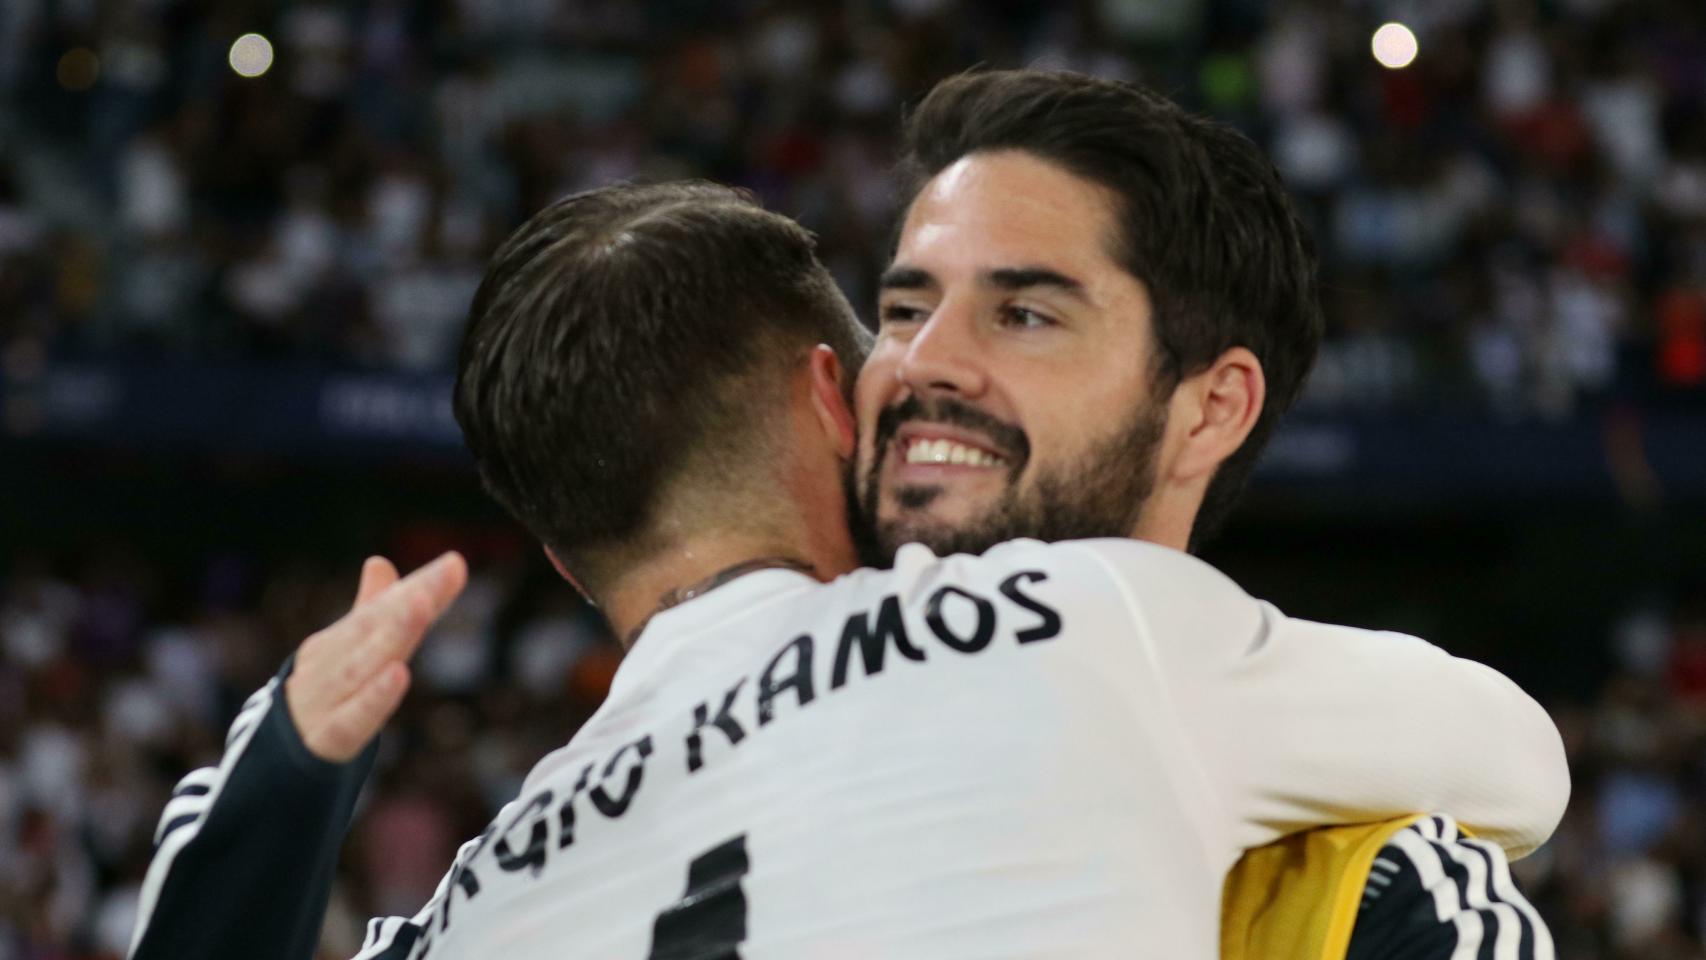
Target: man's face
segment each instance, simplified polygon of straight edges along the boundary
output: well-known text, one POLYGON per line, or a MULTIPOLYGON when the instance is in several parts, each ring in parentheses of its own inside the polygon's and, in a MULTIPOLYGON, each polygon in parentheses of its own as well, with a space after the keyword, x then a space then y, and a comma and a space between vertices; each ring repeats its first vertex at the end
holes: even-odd
POLYGON ((858 381, 856 399, 860 438, 852 499, 866 563, 886 565, 899 545, 918 540, 941 552, 978 551, 1023 535, 1047 540, 1131 535, 1154 483, 1166 405, 1156 398, 1150 300, 1142 284, 1116 263, 1111 252, 1116 232, 1112 194, 1028 152, 1003 151, 963 157, 928 182, 908 211, 893 264, 883 278, 877 344, 858 381))

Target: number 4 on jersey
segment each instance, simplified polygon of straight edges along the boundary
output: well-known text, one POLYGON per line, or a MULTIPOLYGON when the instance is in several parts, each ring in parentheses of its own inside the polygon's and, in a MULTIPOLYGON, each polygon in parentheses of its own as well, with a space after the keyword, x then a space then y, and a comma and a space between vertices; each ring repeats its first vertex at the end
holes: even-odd
POLYGON ((648 960, 740 960, 736 946, 746 938, 747 902, 739 881, 749 870, 744 833, 703 853, 690 863, 685 896, 658 914, 654 924, 653 941, 648 960))

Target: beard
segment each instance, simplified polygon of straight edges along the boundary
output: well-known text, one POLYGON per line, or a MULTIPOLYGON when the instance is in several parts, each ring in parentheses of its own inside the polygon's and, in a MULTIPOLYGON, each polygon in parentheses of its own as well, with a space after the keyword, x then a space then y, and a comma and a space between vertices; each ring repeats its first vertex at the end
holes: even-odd
POLYGON ((1066 462, 1039 466, 1029 486, 1021 487, 1019 479, 1030 457, 1030 445, 1023 431, 958 401, 943 398, 926 404, 913 397, 885 410, 876 423, 872 462, 861 476, 854 465, 845 474, 850 529, 863 566, 888 567, 901 544, 921 542, 941 557, 956 553, 980 554, 999 543, 1024 537, 1046 541, 1130 536, 1156 483, 1158 449, 1166 426, 1166 405, 1153 400, 1145 402, 1130 419, 1066 462), (1006 488, 982 514, 957 525, 928 517, 923 510, 947 491, 939 485, 907 485, 892 490, 899 517, 879 519, 881 472, 899 426, 908 421, 946 423, 978 430, 990 437, 1009 464, 1006 488))

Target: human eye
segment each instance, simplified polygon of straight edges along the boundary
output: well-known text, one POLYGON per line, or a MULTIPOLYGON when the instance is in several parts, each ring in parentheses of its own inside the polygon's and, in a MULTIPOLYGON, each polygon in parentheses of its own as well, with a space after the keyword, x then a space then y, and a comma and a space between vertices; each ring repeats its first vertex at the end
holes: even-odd
POLYGON ((1004 326, 1022 329, 1041 329, 1059 325, 1055 319, 1038 311, 1023 306, 1008 304, 1001 307, 1001 319, 1004 326))
POLYGON ((879 315, 881 322, 886 325, 902 325, 920 322, 927 317, 928 311, 919 307, 899 302, 891 302, 880 305, 879 315))

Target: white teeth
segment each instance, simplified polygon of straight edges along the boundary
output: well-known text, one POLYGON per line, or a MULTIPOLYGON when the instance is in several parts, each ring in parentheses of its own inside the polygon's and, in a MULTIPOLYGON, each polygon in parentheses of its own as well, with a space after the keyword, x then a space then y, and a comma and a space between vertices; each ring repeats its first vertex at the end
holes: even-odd
POLYGON ((993 467, 1004 462, 1001 458, 982 450, 944 439, 916 441, 908 445, 905 452, 905 462, 986 467, 993 467))

